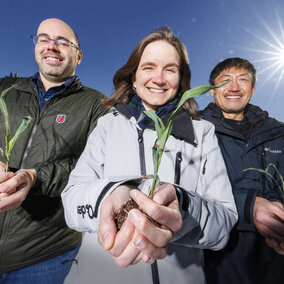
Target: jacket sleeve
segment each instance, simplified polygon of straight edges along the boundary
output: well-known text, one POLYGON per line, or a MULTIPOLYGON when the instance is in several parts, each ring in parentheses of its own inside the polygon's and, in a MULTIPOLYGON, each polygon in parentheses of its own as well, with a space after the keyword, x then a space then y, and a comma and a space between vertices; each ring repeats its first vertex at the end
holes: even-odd
POLYGON ((61 195, 64 208, 66 222, 69 227, 78 231, 97 232, 100 214, 99 209, 102 202, 115 188, 127 181, 138 178, 137 176, 133 177, 125 176, 121 177, 117 176, 113 177, 104 177, 104 166, 106 137, 106 130, 107 126, 99 119, 98 124, 89 137, 85 148, 77 163, 75 169, 71 172, 68 183, 61 195))
POLYGON ((207 130, 204 134, 199 143, 202 143, 202 149, 201 166, 199 172, 199 177, 196 190, 188 192, 182 188, 178 188, 180 200, 180 209, 183 219, 183 224, 182 229, 178 231, 173 241, 178 244, 188 246, 192 246, 203 249, 207 248, 215 250, 223 248, 226 244, 229 238, 230 231, 236 222, 238 217, 230 182, 227 173, 224 161, 214 133, 214 127, 210 124, 207 130))
POLYGON ((239 219, 237 225, 237 229, 241 231, 247 231, 256 232, 256 229, 254 225, 253 218, 253 209, 256 196, 259 196, 264 197, 262 193, 257 190, 253 188, 248 189, 246 188, 238 188, 238 189, 234 191, 234 195, 239 216, 239 219))
POLYGON ((265 170, 265 167, 269 165, 269 173, 273 179, 272 179, 266 174, 255 171, 246 171, 254 185, 253 189, 251 185, 244 189, 244 178, 240 181, 240 185, 237 183, 234 184, 234 194, 239 215, 239 220, 237 224, 237 230, 244 231, 257 232, 253 219, 253 210, 256 196, 264 198, 270 201, 284 202, 284 193, 281 192, 282 182, 279 174, 284 174, 284 168, 282 162, 284 158, 284 134, 279 137, 268 141, 265 145, 261 145, 263 148, 268 149, 263 151, 264 162, 262 167, 260 163, 258 167, 257 164, 253 167, 265 170), (277 150, 270 152, 270 149, 277 150))
MULTIPOLYGON (((42 163, 37 165, 35 169, 37 174, 37 179, 33 189, 37 194, 47 195, 51 197, 56 197, 60 195, 64 188, 67 184, 70 173, 74 169, 79 157, 81 153, 77 153, 73 157, 69 157, 65 159, 59 160, 53 160, 42 163)), ((90 115, 90 120, 87 137, 82 137, 86 142, 89 135, 95 127, 99 118, 108 112, 108 110, 100 106, 100 102, 98 100, 94 104, 91 117, 90 115)))

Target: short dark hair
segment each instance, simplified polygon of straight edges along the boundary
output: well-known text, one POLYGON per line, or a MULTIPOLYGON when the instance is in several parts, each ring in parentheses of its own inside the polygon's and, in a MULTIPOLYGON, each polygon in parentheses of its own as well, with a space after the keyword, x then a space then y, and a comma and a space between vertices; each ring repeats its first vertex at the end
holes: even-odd
POLYGON ((252 63, 245 59, 237 57, 232 57, 234 58, 229 58, 217 64, 212 71, 210 75, 209 81, 210 85, 215 85, 215 80, 222 71, 234 67, 238 69, 240 69, 242 68, 247 70, 252 76, 252 86, 254 86, 256 82, 256 70, 252 63))
MULTIPOLYGON (((188 58, 187 51, 183 43, 175 36, 173 34, 170 28, 164 26, 151 33, 144 37, 137 45, 132 52, 126 64, 119 69, 115 74, 113 78, 113 82, 115 89, 115 91, 110 98, 103 101, 102 104, 105 107, 113 107, 117 103, 122 103, 127 104, 131 99, 135 93, 132 82, 133 76, 136 72, 141 58, 145 48, 149 44, 153 42, 161 40, 166 42, 170 44, 175 48, 179 55, 180 59, 180 82, 178 92, 178 96, 180 96, 186 91, 190 88, 191 71, 190 71, 188 58)), ((193 118, 199 119, 200 117, 195 100, 191 98, 184 103, 184 107, 193 118)))

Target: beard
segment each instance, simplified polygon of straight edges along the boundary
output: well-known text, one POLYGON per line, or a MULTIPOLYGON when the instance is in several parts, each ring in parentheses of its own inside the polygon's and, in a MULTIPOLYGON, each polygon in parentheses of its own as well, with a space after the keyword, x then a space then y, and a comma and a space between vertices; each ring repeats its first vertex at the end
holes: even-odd
POLYGON ((76 66, 76 59, 71 56, 63 57, 51 52, 47 52, 43 54, 36 54, 35 58, 39 71, 41 74, 47 81, 57 83, 64 82, 74 75, 76 66), (55 64, 51 64, 44 59, 49 55, 52 56, 56 56, 60 59, 60 63, 59 64, 53 63, 55 64))
POLYGON ((67 81, 68 79, 74 75, 74 71, 76 71, 71 68, 71 66, 66 66, 62 65, 58 66, 51 66, 41 63, 43 64, 36 64, 38 65, 39 71, 44 78, 49 81, 52 82, 58 83, 67 81))

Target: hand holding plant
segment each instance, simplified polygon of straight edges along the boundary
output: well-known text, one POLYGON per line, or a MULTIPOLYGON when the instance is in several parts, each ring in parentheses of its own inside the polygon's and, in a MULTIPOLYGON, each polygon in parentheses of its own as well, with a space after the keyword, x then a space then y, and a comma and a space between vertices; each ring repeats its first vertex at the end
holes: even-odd
MULTIPOLYGON (((284 199, 284 181, 283 177, 277 168, 273 163, 271 163, 264 169, 252 168, 248 168, 243 171, 254 170, 264 174, 272 181, 276 184, 279 190, 281 196, 282 202, 283 203, 284 199), (269 173, 270 168, 274 168, 276 172, 280 179, 281 184, 276 180, 270 172, 269 173)), ((277 220, 281 223, 284 224, 284 219, 280 218, 277 214, 273 214, 273 218, 277 220)), ((275 203, 283 213, 283 204, 280 203, 281 202, 272 202, 275 203)), ((263 203, 265 200, 267 203, 271 203, 265 199, 263 199, 263 203)), ((257 203, 256 200, 255 203, 257 203)))
POLYGON ((265 168, 267 169, 249 168, 248 168, 243 171, 253 170, 257 171, 266 175, 271 181, 275 182, 275 183, 277 186, 281 195, 283 202, 284 200, 284 181, 283 177, 279 171, 278 170, 276 166, 272 163, 271 163, 265 168), (280 179, 280 183, 274 178, 270 172, 269 173, 270 168, 274 168, 276 172, 280 179))

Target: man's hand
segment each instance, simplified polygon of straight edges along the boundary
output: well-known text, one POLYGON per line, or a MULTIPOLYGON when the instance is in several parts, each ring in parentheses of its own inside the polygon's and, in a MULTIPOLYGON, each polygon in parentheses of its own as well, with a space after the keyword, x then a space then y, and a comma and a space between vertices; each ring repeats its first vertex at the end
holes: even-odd
POLYGON ((260 197, 256 197, 253 212, 253 217, 254 223, 259 233, 263 235, 266 239, 267 244, 272 247, 275 251, 279 253, 284 254, 284 210, 283 205, 277 202, 272 202, 260 197))
MULTIPOLYGON (((121 267, 126 267, 141 260, 146 263, 151 263, 155 260, 165 258, 167 251, 166 246, 173 236, 173 232, 178 231, 182 225, 182 220, 174 187, 169 184, 164 184, 157 187, 154 194, 153 200, 137 190, 127 191, 128 198, 122 198, 125 201, 129 199, 129 191, 131 196, 137 203, 143 211, 147 213, 152 219, 158 222, 162 225, 160 228, 153 224, 140 210, 136 209, 131 210, 126 220, 118 233, 116 235, 116 228, 113 219, 113 217, 121 205, 117 207, 115 201, 121 200, 122 193, 119 187, 106 199, 101 208, 101 212, 99 234, 99 241, 112 256, 117 265, 121 267)), ((121 201, 117 203, 124 204, 121 201)))
POLYGON ((14 173, 0 173, 0 183, 1 181, 0 188, 0 212, 4 212, 11 209, 18 208, 25 199, 30 189, 34 184, 36 180, 36 171, 33 169, 21 169, 14 173))
POLYGON ((2 162, 0 160, 0 174, 2 173, 6 173, 5 172, 6 165, 2 162))
POLYGON ((266 243, 278 253, 282 255, 284 255, 284 242, 279 242, 273 239, 266 238, 266 243))

